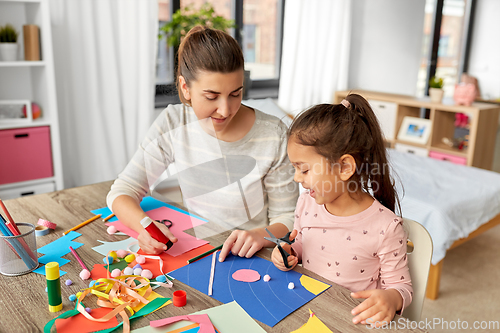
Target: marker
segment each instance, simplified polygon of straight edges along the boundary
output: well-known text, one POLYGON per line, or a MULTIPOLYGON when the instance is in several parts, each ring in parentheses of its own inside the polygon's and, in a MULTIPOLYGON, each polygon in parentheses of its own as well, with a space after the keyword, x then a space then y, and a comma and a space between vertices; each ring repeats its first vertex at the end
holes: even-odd
POLYGON ((51 262, 45 265, 47 285, 47 289, 49 308, 49 312, 56 312, 61 311, 63 307, 62 303, 61 290, 60 279, 59 264, 56 262, 51 262))
POLYGON ((140 223, 152 237, 158 241, 167 245, 167 250, 171 247, 172 247, 173 243, 164 235, 158 227, 154 224, 152 219, 148 217, 144 217, 140 222, 140 223))

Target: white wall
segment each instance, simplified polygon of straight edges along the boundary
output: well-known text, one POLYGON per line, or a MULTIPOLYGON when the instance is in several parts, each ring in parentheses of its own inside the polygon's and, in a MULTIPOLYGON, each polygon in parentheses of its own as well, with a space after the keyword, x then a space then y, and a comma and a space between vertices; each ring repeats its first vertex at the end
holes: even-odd
POLYGON ((476 10, 472 35, 472 39, 469 62, 469 74, 477 78, 480 87, 482 98, 487 99, 491 99, 500 98, 500 45, 499 41, 500 23, 500 1, 496 0, 478 0, 476 4, 476 10))
POLYGON ((416 91, 417 77, 421 55, 421 47, 423 35, 423 29, 425 1, 421 0, 354 0, 353 5, 351 41, 348 88, 353 89, 360 89, 414 95, 416 91))

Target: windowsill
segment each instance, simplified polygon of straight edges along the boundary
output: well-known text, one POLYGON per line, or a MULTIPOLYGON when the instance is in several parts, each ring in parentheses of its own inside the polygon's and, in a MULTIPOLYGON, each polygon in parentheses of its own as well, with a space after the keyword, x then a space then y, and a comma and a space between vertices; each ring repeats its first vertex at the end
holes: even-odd
MULTIPOLYGON (((278 99, 278 88, 270 87, 266 87, 264 88, 253 88, 247 93, 249 94, 242 99, 262 99, 269 98, 278 99)), ((157 93, 155 97, 155 108, 164 108, 171 104, 181 104, 180 100, 175 89, 169 89, 169 92, 165 94, 161 94, 157 93)))

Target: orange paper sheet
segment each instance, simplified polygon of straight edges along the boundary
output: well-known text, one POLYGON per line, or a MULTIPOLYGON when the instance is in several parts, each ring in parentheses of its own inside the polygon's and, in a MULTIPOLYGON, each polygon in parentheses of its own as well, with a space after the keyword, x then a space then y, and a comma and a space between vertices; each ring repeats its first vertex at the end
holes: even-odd
MULTIPOLYGON (((112 328, 118 325, 118 320, 114 317, 106 322, 98 322, 89 320, 81 314, 78 314, 74 316, 66 319, 57 319, 55 322, 57 333, 87 333, 112 328)), ((108 313, 114 309, 102 308, 97 308, 92 310, 91 314, 95 317, 100 318, 104 316, 108 313)))

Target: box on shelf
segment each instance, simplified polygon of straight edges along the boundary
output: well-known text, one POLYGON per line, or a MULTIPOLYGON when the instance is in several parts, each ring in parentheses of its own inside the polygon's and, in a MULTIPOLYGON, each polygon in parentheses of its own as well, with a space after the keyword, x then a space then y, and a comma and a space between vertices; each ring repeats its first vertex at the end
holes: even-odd
POLYGON ((430 151, 429 153, 429 157, 440 160, 447 161, 457 164, 463 165, 467 165, 467 158, 453 155, 434 151, 430 151))
POLYGON ((428 149, 400 143, 396 143, 394 147, 396 151, 404 152, 412 154, 419 156, 428 157, 429 155, 429 151, 428 149))
POLYGON ((39 127, 23 128, 0 130, 0 156, 2 156, 2 166, 0 169, 0 184, 5 184, 31 180, 35 179, 53 177, 53 169, 49 126, 43 126, 39 127))
POLYGON ((23 25, 24 52, 24 61, 40 61, 40 44, 39 29, 37 25, 23 25))
POLYGON ((385 138, 387 140, 394 140, 396 136, 396 127, 397 107, 396 103, 374 100, 370 99, 368 101, 378 120, 385 138))

